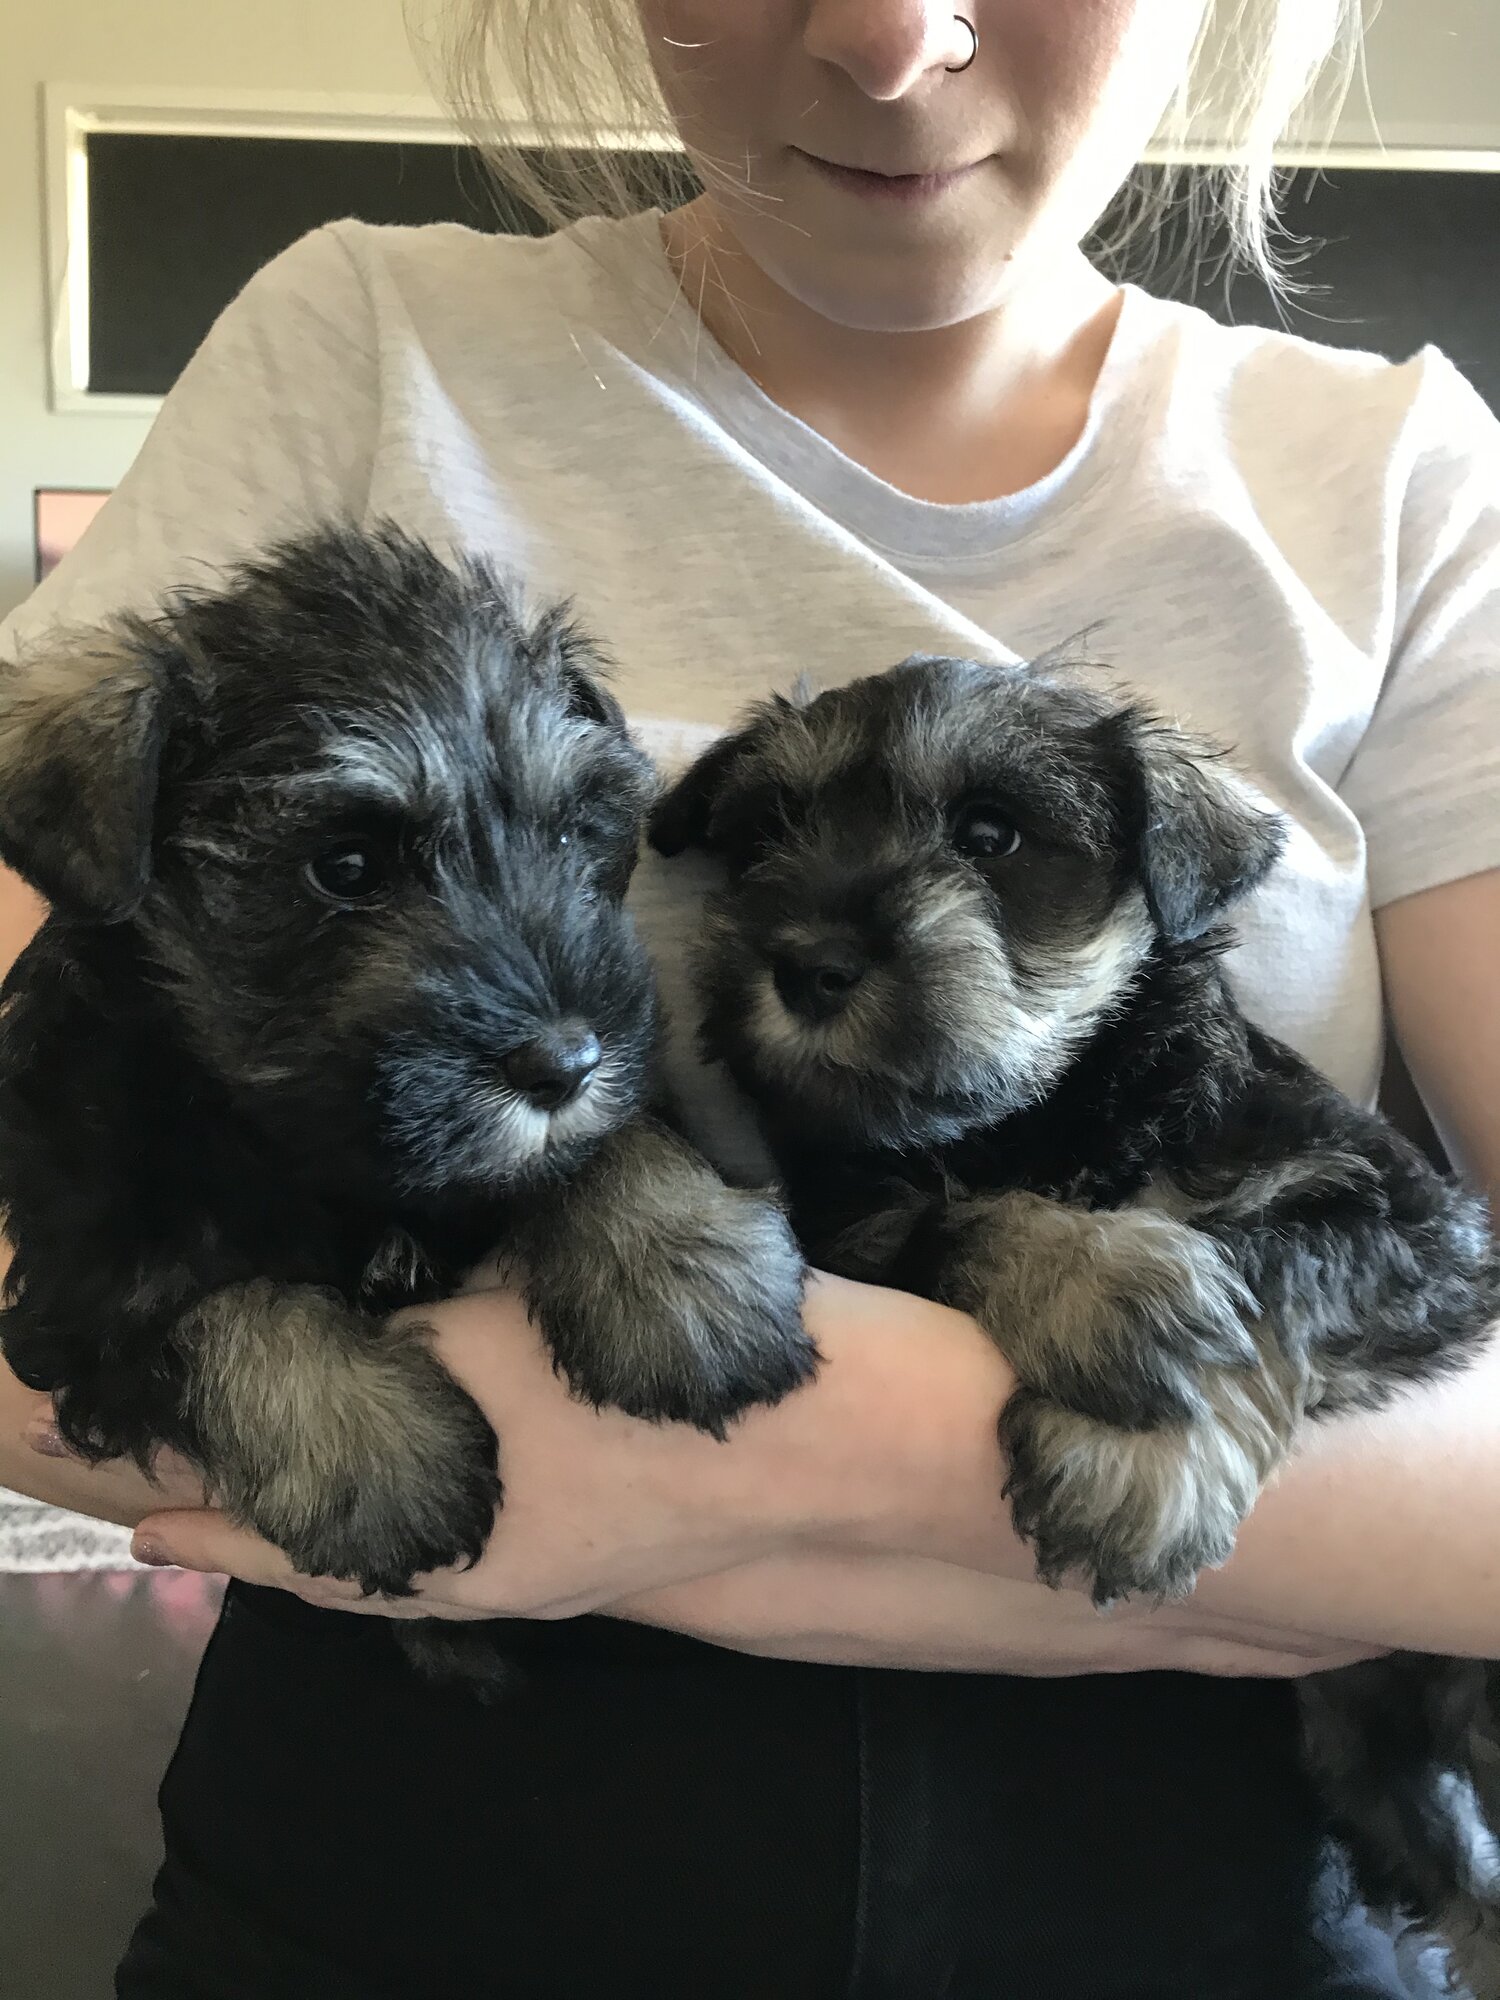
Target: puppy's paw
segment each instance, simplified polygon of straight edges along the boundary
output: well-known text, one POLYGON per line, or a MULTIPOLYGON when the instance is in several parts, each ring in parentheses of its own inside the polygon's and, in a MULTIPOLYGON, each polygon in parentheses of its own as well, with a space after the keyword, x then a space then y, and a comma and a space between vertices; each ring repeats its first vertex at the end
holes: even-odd
POLYGON ((420 1572, 478 1560, 501 1500, 495 1435, 478 1407, 431 1355, 417 1330, 365 1319, 322 1291, 256 1284, 217 1293, 195 1310, 194 1412, 212 1481, 227 1511, 280 1547, 302 1573, 355 1580, 367 1592, 406 1596, 420 1572))
POLYGON ((765 1195, 727 1187, 691 1150, 670 1135, 648 1128, 626 1137, 591 1190, 579 1189, 543 1237, 534 1232, 529 1249, 529 1301, 573 1390, 587 1401, 650 1419, 684 1421, 722 1438, 731 1419, 752 1405, 774 1403, 813 1374, 819 1357, 801 1322, 805 1266, 784 1213, 765 1195))
POLYGON ((1208 1236, 1150 1208, 1090 1211, 1021 1192, 956 1201, 941 1225, 947 1247, 941 1287, 948 1301, 975 1314, 1015 1365, 1022 1380, 1068 1407, 1125 1430, 1150 1430, 1173 1422, 1192 1423, 1212 1414, 1210 1384, 1228 1371, 1254 1372, 1263 1366, 1259 1307, 1224 1249, 1208 1236))
POLYGON ((1177 1598, 1190 1593, 1201 1570, 1223 1564, 1262 1483, 1270 1433, 1263 1419, 1250 1412, 1239 1429, 1207 1420, 1144 1431, 1123 1431, 1022 1387, 1013 1395, 1002 1414, 999 1437, 1009 1467, 1006 1490, 1017 1532, 1034 1547, 1040 1577, 1055 1587, 1074 1577, 1088 1583, 1094 1602, 1102 1607, 1124 1597, 1177 1598))
MULTIPOLYGON (((301 1572, 353 1579, 367 1594, 412 1595, 414 1577, 436 1569, 475 1563, 483 1552, 502 1498, 495 1434, 475 1404, 422 1348, 412 1348, 396 1408, 365 1410, 346 1419, 343 1453, 299 1521, 272 1507, 279 1531, 254 1523, 284 1549, 301 1572)), ((255 1512, 266 1516, 268 1495, 257 1501, 255 1512)))

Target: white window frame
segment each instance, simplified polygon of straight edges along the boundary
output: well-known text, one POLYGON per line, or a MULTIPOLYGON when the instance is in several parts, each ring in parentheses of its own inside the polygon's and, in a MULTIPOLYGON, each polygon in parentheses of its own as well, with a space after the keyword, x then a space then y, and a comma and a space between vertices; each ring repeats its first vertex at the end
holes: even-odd
MULTIPOLYGON (((45 214, 49 311, 50 402, 54 412, 150 419, 160 409, 161 396, 89 391, 89 235, 87 139, 96 132, 281 139, 288 138, 451 144, 464 136, 433 100, 420 97, 162 88, 96 87, 59 82, 42 85, 45 214)), ((611 129, 553 135, 552 144, 679 150, 675 135, 611 129)), ((507 135, 526 144, 535 131, 517 117, 507 135)))
MULTIPOLYGON (((42 86, 51 407, 55 412, 150 419, 163 401, 155 395, 91 393, 88 386, 89 337, 87 137, 98 131, 196 136, 292 138, 450 144, 464 136, 433 100, 420 97, 109 86, 49 83, 42 86)), ((1500 173, 1500 151, 1492 149, 1354 145, 1287 149, 1278 157, 1282 166, 1500 173)), ((607 128, 551 135, 552 144, 680 150, 675 134, 607 128)), ((1210 146, 1194 146, 1173 156, 1188 165, 1214 164, 1225 156, 1210 146)), ((507 134, 525 143, 536 135, 518 116, 507 134)), ((1145 158, 1159 163, 1163 155, 1153 147, 1145 158)))

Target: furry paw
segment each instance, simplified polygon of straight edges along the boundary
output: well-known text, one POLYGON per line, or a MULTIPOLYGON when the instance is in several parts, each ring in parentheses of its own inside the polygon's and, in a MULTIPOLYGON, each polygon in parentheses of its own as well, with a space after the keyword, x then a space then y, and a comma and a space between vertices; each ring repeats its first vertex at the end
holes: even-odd
MULTIPOLYGON (((495 1435, 478 1408, 424 1350, 414 1349, 402 1398, 408 1435, 398 1447, 378 1416, 371 1436, 357 1416, 347 1427, 347 1457, 299 1521, 279 1515, 251 1522, 284 1549, 300 1571, 352 1579, 368 1594, 411 1595, 414 1577, 432 1570, 477 1562, 487 1543, 502 1496, 495 1435)), ((264 1516, 271 1510, 258 1498, 252 1514, 264 1516)))
POLYGON ((431 1355, 416 1329, 366 1320, 326 1293, 258 1284, 215 1294, 195 1312, 198 1349, 193 1408, 208 1472, 226 1510, 280 1547, 302 1573, 356 1580, 366 1592, 409 1596, 415 1575, 480 1557, 501 1499, 495 1435, 480 1410, 431 1355))
POLYGON ((1102 1608, 1123 1597, 1178 1598, 1190 1593, 1200 1571, 1224 1563, 1263 1480, 1264 1425, 1253 1419, 1237 1433, 1227 1425, 1204 1421, 1139 1432, 1122 1431, 1022 1387, 1012 1396, 1001 1416, 1000 1439, 1009 1467, 1006 1491, 1017 1532, 1034 1547, 1040 1578, 1056 1587, 1075 1575, 1088 1583, 1094 1602, 1102 1608))
POLYGON ((1254 1372, 1264 1364, 1257 1336, 1258 1306, 1220 1244, 1168 1216, 1145 1208, 1093 1212, 1023 1193, 955 1202, 942 1225, 948 1248, 941 1289, 950 1302, 974 1313, 1013 1362, 1022 1381, 1106 1426, 1145 1431, 1212 1415, 1206 1383, 1228 1371, 1254 1372))
POLYGON ((580 1398, 649 1419, 683 1421, 721 1438, 730 1420, 752 1405, 774 1403, 813 1374, 818 1357, 800 1317, 806 1268, 782 1209, 766 1195, 727 1187, 696 1155, 670 1135, 649 1129, 625 1135, 602 1177, 580 1188, 528 1247, 529 1300, 562 1371, 580 1398))

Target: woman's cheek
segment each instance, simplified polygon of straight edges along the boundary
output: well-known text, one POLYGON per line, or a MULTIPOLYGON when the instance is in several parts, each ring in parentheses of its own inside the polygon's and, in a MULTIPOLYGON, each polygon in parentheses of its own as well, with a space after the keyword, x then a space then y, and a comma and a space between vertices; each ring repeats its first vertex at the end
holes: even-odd
POLYGON ((799 7, 780 0, 639 0, 638 11, 649 60, 669 110, 688 146, 726 164, 759 122, 774 94, 775 78, 799 47, 799 7))

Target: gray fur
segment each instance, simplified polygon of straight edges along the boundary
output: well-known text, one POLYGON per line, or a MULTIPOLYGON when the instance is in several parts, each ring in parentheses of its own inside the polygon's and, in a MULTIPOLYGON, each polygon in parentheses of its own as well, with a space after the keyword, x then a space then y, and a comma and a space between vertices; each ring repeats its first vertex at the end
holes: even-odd
POLYGON ((190 1405, 204 1468, 225 1511, 281 1547, 306 1574, 345 1576, 479 1558, 501 1496, 490 1429, 475 1406, 429 1353, 419 1328, 393 1322, 378 1327, 329 1292, 257 1281, 212 1293, 180 1318, 175 1334, 188 1364, 190 1405))
MULTIPOLYGON (((797 1327, 805 1272, 792 1230, 782 1211, 761 1193, 728 1187, 686 1143, 664 1128, 639 1125, 601 1144, 581 1171, 550 1199, 546 1221, 546 1257, 530 1258, 527 1230, 516 1238, 528 1298, 577 1394, 636 1414, 687 1421, 722 1436, 728 1419, 749 1403, 772 1398, 789 1362, 788 1327, 797 1327), (613 1329, 607 1345, 595 1337, 600 1323, 613 1329)), ((810 1370, 814 1358, 811 1343, 793 1335, 791 1359, 810 1370)))
POLYGON ((802 1262, 782 1210, 767 1195, 728 1191, 698 1155, 654 1121, 659 1015, 651 967, 624 904, 655 776, 603 681, 604 662, 559 606, 536 613, 481 559, 447 560, 394 528, 316 530, 239 566, 222 582, 90 635, 57 634, 0 685, 0 849, 57 907, 12 974, 0 1023, 0 1202, 15 1251, 0 1332, 21 1379, 52 1393, 68 1440, 96 1459, 172 1446, 200 1464, 224 1505, 308 1569, 407 1595, 419 1573, 479 1556, 501 1492, 491 1426, 397 1310, 442 1298, 497 1244, 522 1264, 539 1328, 577 1394, 721 1435, 738 1411, 786 1393, 810 1374, 816 1355, 801 1323, 802 1262))
MULTIPOLYGON (((1500 1317, 1500 1262, 1481 1203, 1242 1016, 1220 968, 1224 916, 1274 865, 1283 830, 1213 749, 1077 676, 921 658, 797 705, 770 702, 700 760, 658 808, 653 835, 666 852, 697 843, 726 865, 700 960, 704 1041, 758 1106, 813 1262, 945 1300, 973 1314, 1015 1365, 1019 1383, 1000 1419, 1014 1520, 1049 1582, 1080 1577, 1096 1597, 1180 1595, 1231 1552, 1240 1523, 1309 1418, 1387 1402, 1403 1386, 1462 1368, 1500 1317)), ((1478 2000, 1500 2000, 1500 1765, 1487 1675, 1468 1664, 1396 1657, 1309 1689, 1308 1753, 1364 1894, 1418 1934, 1440 1927, 1478 2000)))
POLYGON ((1014 1519, 1036 1551, 1039 1574, 1054 1584, 1081 1572, 1101 1605, 1135 1593, 1169 1598, 1189 1592, 1200 1568, 1222 1564, 1261 1485, 1288 1449, 1303 1406, 1300 1384, 1271 1341, 1258 1339, 1258 1306, 1226 1254, 1212 1239, 1147 1208, 1084 1211, 1020 1191, 951 1201, 942 1217, 947 1298, 977 1318, 1011 1360, 1027 1391, 1009 1404, 1002 1422, 1014 1519))

